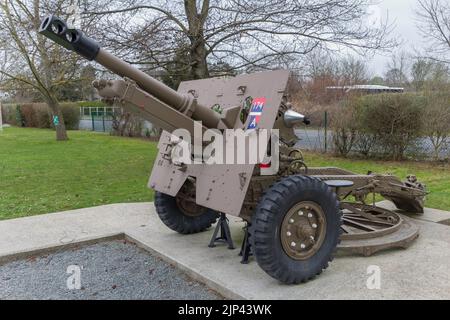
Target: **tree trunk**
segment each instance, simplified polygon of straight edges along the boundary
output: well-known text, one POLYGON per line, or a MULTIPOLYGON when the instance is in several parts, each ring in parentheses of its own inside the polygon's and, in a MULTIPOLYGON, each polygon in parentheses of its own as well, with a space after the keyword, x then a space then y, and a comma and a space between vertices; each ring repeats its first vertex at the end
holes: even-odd
POLYGON ((52 112, 52 121, 56 131, 56 140, 59 141, 64 141, 68 140, 68 136, 67 134, 63 116, 59 103, 56 99, 48 99, 47 103, 52 112))
MULTIPOLYGON (((45 48, 45 38, 37 32, 37 39, 38 45, 41 49, 39 51, 43 66, 44 71, 42 75, 43 77, 42 79, 45 87, 40 90, 50 109, 52 113, 52 122, 54 125, 56 132, 56 141, 64 141, 68 140, 66 129, 64 122, 64 120, 59 103, 54 94, 50 89, 52 82, 52 75, 51 60, 46 50, 42 50, 42 48, 45 48)), ((33 0, 33 8, 34 12, 33 21, 35 29, 38 30, 40 23, 40 18, 41 14, 40 9, 40 0, 33 0)))
POLYGON ((209 77, 209 72, 207 62, 207 57, 206 53, 207 51, 205 43, 203 40, 203 35, 196 35, 191 43, 190 57, 191 67, 191 79, 203 79, 209 77))
POLYGON ((209 77, 209 72, 207 62, 207 52, 206 43, 204 39, 204 27, 209 11, 209 0, 204 0, 200 12, 199 11, 196 0, 185 0, 184 2, 186 15, 189 27, 189 32, 188 36, 190 40, 189 60, 190 62, 190 75, 192 79, 203 79, 209 77))

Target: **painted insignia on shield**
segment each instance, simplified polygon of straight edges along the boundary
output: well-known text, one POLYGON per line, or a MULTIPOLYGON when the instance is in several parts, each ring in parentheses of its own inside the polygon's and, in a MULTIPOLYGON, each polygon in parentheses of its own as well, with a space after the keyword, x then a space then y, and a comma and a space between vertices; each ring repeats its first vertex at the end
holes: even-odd
POLYGON ((261 118, 263 110, 264 107, 266 102, 266 98, 255 98, 253 101, 249 116, 249 124, 247 128, 248 129, 256 129, 261 118))

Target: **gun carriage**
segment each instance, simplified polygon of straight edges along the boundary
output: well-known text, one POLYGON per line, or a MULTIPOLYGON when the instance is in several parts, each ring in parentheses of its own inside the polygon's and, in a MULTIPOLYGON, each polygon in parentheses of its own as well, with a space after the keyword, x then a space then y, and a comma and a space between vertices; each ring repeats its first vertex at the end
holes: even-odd
MULTIPOLYGON (((290 72, 282 70, 241 75, 235 77, 206 79, 182 82, 177 92, 108 52, 78 29, 69 29, 64 21, 54 15, 43 19, 39 32, 63 47, 101 65, 122 78, 114 80, 96 80, 93 84, 102 98, 144 118, 164 130, 158 145, 159 152, 148 184, 155 192, 155 204, 158 215, 169 228, 182 234, 190 234, 205 231, 219 219, 211 244, 213 247, 217 239, 225 239, 233 248, 225 214, 242 218, 248 225, 242 252, 245 263, 251 251, 263 270, 279 281, 290 284, 304 282, 314 277, 327 267, 337 248, 366 256, 386 248, 407 247, 418 235, 418 228, 404 217, 394 212, 376 206, 375 201, 368 201, 369 195, 378 194, 391 201, 400 209, 415 213, 423 212, 424 187, 411 176, 405 184, 392 175, 367 174, 360 175, 337 168, 320 168, 308 167, 296 145, 295 125, 308 124, 308 118, 294 111, 285 94, 290 72), (174 161, 173 155, 174 149, 186 142, 171 134, 180 127, 195 137, 211 128, 223 134, 228 130, 241 130, 245 132, 277 129, 279 156, 269 165, 262 163, 209 164, 174 161), (220 229, 221 237, 216 237, 220 229)), ((273 152, 269 142, 258 150, 264 154, 273 152)), ((202 159, 202 153, 190 148, 192 159, 202 159)), ((236 148, 225 148, 224 153, 235 155, 236 148)), ((247 149, 244 157, 250 157, 247 149)), ((200 141, 190 141, 190 145, 200 141)))

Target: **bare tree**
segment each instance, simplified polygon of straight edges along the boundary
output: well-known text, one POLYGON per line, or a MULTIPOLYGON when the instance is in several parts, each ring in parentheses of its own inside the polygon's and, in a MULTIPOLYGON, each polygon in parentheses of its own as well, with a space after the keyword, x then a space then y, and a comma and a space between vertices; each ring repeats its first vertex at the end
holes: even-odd
POLYGON ((66 80, 67 71, 69 66, 73 66, 73 60, 69 59, 63 60, 57 49, 51 49, 45 39, 37 33, 39 27, 42 7, 39 0, 28 1, 12 0, 6 0, 0 2, 0 29, 2 29, 2 36, 6 46, 4 50, 8 56, 8 65, 2 68, 0 72, 14 83, 18 83, 39 92, 52 111, 56 133, 57 140, 67 140, 67 136, 64 121, 56 95, 56 86, 62 83, 66 80))
POLYGON ((368 80, 369 77, 366 62, 359 60, 352 56, 348 57, 340 61, 340 69, 341 81, 343 85, 352 85, 365 84, 368 80))
POLYGON ((427 85, 429 90, 449 91, 450 77, 450 65, 444 62, 440 61, 433 61, 433 65, 427 85))
POLYGON ((412 79, 412 84, 415 90, 418 91, 422 90, 429 91, 444 91, 449 90, 450 80, 450 66, 444 62, 433 59, 428 59, 417 57, 412 67, 411 71, 412 79))
POLYGON ((367 83, 369 78, 369 73, 366 62, 362 61, 353 56, 336 56, 330 55, 328 51, 315 52, 306 56, 303 62, 304 66, 301 79, 302 93, 302 99, 306 99, 316 104, 326 105, 341 99, 346 95, 345 87, 354 85, 367 83), (326 88, 335 86, 342 87, 341 89, 329 90, 326 88))
POLYGON ((311 103, 305 109, 300 111, 311 113, 313 108, 319 105, 327 104, 331 102, 331 100, 335 100, 335 95, 330 96, 327 91, 326 88, 330 86, 339 86, 339 64, 335 58, 326 52, 321 50, 317 50, 307 55, 306 55, 302 62, 304 66, 302 72, 298 75, 300 82, 299 84, 302 90, 298 91, 298 97, 295 97, 297 104, 305 104, 307 101, 311 103))
POLYGON ((385 80, 387 84, 397 86, 404 86, 409 84, 408 75, 409 69, 410 71, 409 64, 409 58, 407 53, 403 51, 393 54, 390 61, 387 64, 387 70, 385 74, 385 80))
MULTIPOLYGON (((432 42, 432 46, 429 47, 431 51, 438 54, 448 54, 450 51, 450 3, 446 0, 418 0, 419 10, 417 10, 417 15, 419 19, 419 24, 418 26, 421 33, 432 42)), ((450 59, 446 62, 450 63, 450 59)))
POLYGON ((417 58, 415 62, 413 63, 411 72, 412 80, 412 84, 415 90, 418 91, 423 89, 427 80, 432 72, 433 66, 433 62, 429 60, 421 58, 417 58))
POLYGON ((58 99, 58 91, 64 86, 80 79, 80 70, 77 56, 56 45, 38 33, 38 29, 42 17, 51 13, 58 14, 67 19, 70 6, 75 5, 75 0, 51 0, 47 1, 33 0, 0 0, 0 34, 1 52, 5 57, 4 63, 0 67, 0 72, 2 84, 10 88, 20 88, 25 91, 38 92, 51 110, 56 131, 56 140, 67 140, 67 135, 58 99))
POLYGON ((269 69, 295 61, 301 56, 317 48, 335 50, 345 47, 361 52, 369 50, 391 48, 395 43, 387 37, 390 31, 390 25, 385 21, 380 21, 378 26, 366 23, 367 10, 372 0, 307 0, 303 1, 281 0, 189 0, 182 1, 156 0, 150 4, 146 1, 121 0, 112 2, 107 9, 100 11, 87 10, 86 15, 101 15, 103 22, 104 38, 112 49, 132 63, 141 65, 148 70, 167 70, 174 66, 174 60, 178 58, 179 63, 177 70, 169 70, 176 74, 188 74, 190 78, 196 79, 210 76, 210 65, 226 66, 226 72, 240 70, 269 69))

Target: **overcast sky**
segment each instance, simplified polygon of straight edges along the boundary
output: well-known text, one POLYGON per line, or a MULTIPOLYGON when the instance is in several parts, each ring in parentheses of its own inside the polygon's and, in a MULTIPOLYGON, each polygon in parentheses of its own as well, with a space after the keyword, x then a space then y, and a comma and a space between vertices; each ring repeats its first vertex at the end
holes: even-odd
MULTIPOLYGON (((381 0, 380 4, 373 8, 374 16, 384 19, 388 13, 390 21, 395 23, 395 29, 393 35, 404 41, 404 43, 400 49, 410 53, 415 49, 413 48, 420 49, 424 47, 424 43, 421 34, 420 34, 416 25, 417 21, 416 20, 415 11, 417 8, 417 0, 381 0)), ((389 57, 378 54, 370 62, 370 71, 375 74, 382 76, 386 69, 386 64, 389 60, 389 57)))

